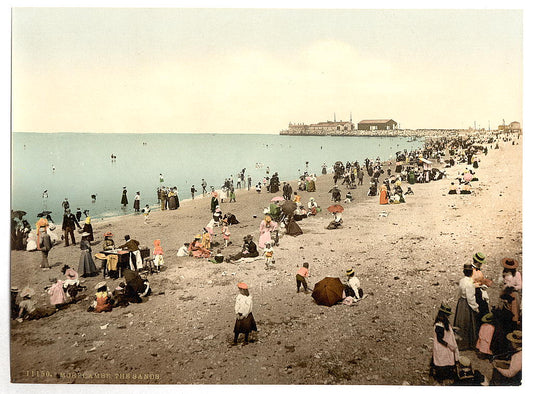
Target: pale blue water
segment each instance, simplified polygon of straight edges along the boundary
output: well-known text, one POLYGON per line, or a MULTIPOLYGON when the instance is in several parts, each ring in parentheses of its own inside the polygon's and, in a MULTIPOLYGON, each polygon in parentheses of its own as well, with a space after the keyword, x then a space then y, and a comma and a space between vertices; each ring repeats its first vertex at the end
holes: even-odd
POLYGON ((234 177, 244 168, 252 177, 252 186, 264 178, 267 165, 271 175, 277 171, 282 181, 296 179, 308 160, 310 173, 320 174, 324 162, 329 168, 337 160, 344 162, 379 157, 385 161, 397 151, 405 149, 411 150, 421 146, 422 141, 412 141, 399 137, 314 137, 284 136, 268 134, 145 134, 12 133, 12 209, 27 211, 26 219, 34 225, 37 219, 37 214, 45 208, 53 212, 51 216, 57 224, 61 222, 63 210, 60 203, 67 197, 73 213, 77 208, 88 209, 93 218, 106 217, 132 213, 135 191, 141 191, 141 206, 157 204, 156 188, 161 185, 178 187, 180 200, 190 198, 190 188, 193 183, 200 192, 202 178, 219 190, 225 178, 234 177), (125 211, 121 209, 120 203, 123 185, 127 187, 129 204, 125 211), (45 206, 41 196, 44 189, 48 190, 48 198, 45 206), (91 202, 91 194, 97 194, 96 204, 91 202), (111 153, 117 156, 116 162, 111 162, 111 153), (164 184, 159 182, 160 172, 164 178, 164 184), (256 168, 256 163, 263 163, 263 168, 256 168))

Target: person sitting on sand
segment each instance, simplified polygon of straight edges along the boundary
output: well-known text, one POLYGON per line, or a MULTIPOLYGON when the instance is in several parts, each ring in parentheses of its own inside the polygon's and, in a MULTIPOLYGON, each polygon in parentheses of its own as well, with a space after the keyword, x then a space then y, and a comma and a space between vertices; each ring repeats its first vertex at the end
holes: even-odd
POLYGON ((96 290, 95 299, 92 304, 88 309, 88 312, 94 312, 99 313, 112 311, 114 302, 112 296, 108 289, 106 282, 103 281, 96 284, 95 287, 96 290))
POLYGON ((333 219, 328 225, 326 228, 327 229, 335 229, 340 228, 343 222, 341 213, 337 212, 336 212, 334 213, 333 214, 333 219))
POLYGON ((223 219, 227 220, 227 224, 230 225, 235 225, 240 223, 237 219, 235 215, 232 213, 228 212, 227 214, 224 214, 223 219))
POLYGON ((376 183, 372 182, 371 181, 370 186, 367 195, 368 196, 377 196, 377 187, 376 183))
POLYGON ((297 203, 297 206, 293 213, 293 217, 295 221, 299 221, 307 217, 307 211, 306 211, 301 203, 297 203))
POLYGON ((414 193, 412 189, 410 189, 412 188, 408 186, 407 188, 407 192, 406 190, 405 195, 414 195, 414 193))
POLYGON ((207 260, 215 264, 219 264, 223 262, 224 261, 224 257, 220 248, 219 250, 218 248, 217 253, 217 254, 212 257, 214 258, 207 260))
POLYGON ((35 295, 35 291, 31 288, 26 287, 22 291, 20 295, 22 299, 19 304, 19 312, 18 316, 16 320, 19 322, 23 322, 23 320, 36 320, 41 318, 50 316, 56 312, 56 308, 52 307, 37 307, 36 302, 31 298, 35 295))
POLYGON ((311 197, 309 200, 308 205, 308 216, 313 216, 317 214, 318 212, 319 207, 314 198, 315 197, 311 197))
POLYGON ((456 187, 454 182, 451 182, 450 187, 448 193, 449 194, 457 194, 458 190, 460 191, 460 190, 457 186, 456 187))
POLYGON ((360 286, 360 280, 355 276, 355 272, 353 268, 346 271, 346 275, 348 279, 348 281, 345 287, 345 293, 346 297, 351 297, 355 300, 359 300, 363 298, 363 291, 360 286))
POLYGON ((457 377, 454 383, 452 383, 452 386, 488 386, 488 382, 483 374, 478 370, 473 369, 471 361, 468 357, 464 356, 459 356, 458 360, 457 373, 457 377))
POLYGON ((288 218, 286 228, 286 234, 292 236, 297 236, 303 234, 303 232, 299 225, 296 223, 294 215, 292 215, 288 218))
POLYGON ((190 254, 191 255, 196 258, 209 258, 211 254, 210 250, 203 248, 201 240, 202 240, 202 236, 201 234, 197 234, 194 239, 189 245, 188 250, 190 254))
POLYGON ((243 238, 244 242, 241 252, 237 253, 236 255, 230 256, 229 255, 228 261, 238 260, 242 258, 252 258, 260 256, 257 247, 257 245, 253 242, 253 238, 252 235, 248 235, 243 238))
POLYGON ((507 340, 511 343, 513 348, 511 358, 509 362, 502 362, 502 360, 495 360, 492 365, 494 369, 493 370, 492 378, 489 385, 502 386, 518 386, 522 384, 522 331, 516 330, 506 336, 507 340))
POLYGON ((350 203, 354 200, 353 199, 352 195, 350 191, 348 191, 345 198, 344 203, 350 203))
POLYGON ((470 194, 472 193, 470 184, 467 182, 462 185, 460 189, 460 194, 470 194))
POLYGON ((190 243, 185 243, 178 249, 177 253, 177 257, 184 257, 189 256, 189 247, 190 243))

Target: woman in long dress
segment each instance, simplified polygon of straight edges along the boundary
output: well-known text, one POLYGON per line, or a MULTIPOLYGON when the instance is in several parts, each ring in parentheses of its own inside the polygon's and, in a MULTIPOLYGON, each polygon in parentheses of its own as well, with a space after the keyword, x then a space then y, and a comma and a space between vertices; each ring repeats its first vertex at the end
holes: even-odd
POLYGON ((123 187, 123 190, 121 199, 121 203, 124 208, 127 206, 128 202, 127 196, 127 192, 126 187, 123 187))
POLYGON ((464 264, 463 270, 464 276, 459 282, 459 298, 456 309, 454 324, 454 326, 458 328, 458 335, 461 339, 458 343, 460 351, 461 350, 475 349, 477 338, 478 326, 477 315, 479 312, 479 306, 476 301, 475 292, 475 286, 472 277, 473 269, 472 264, 464 264))
POLYGON ((248 286, 242 282, 237 285, 239 289, 239 294, 236 299, 235 308, 236 320, 234 328, 234 338, 233 345, 237 345, 238 338, 240 333, 243 333, 245 336, 243 345, 247 345, 250 332, 257 331, 256 323, 252 313, 253 304, 252 297, 249 295, 248 286))
POLYGON ((388 194, 387 187, 384 185, 383 184, 380 188, 380 204, 383 205, 384 205, 389 203, 388 198, 388 194))
POLYGON ((266 215, 263 221, 261 221, 259 230, 260 234, 258 244, 259 247, 263 249, 264 248, 266 243, 268 242, 272 242, 271 235, 271 231, 274 231, 277 227, 277 223, 273 221, 269 215, 266 215))
POLYGON ((84 233, 88 233, 87 240, 90 242, 94 241, 93 230, 91 222, 91 218, 89 216, 85 219, 85 223, 82 230, 84 233))
POLYGON ((87 238, 90 234, 85 232, 81 234, 82 238, 80 244, 81 253, 79 261, 78 274, 82 277, 92 276, 97 274, 98 272, 92 257, 91 252, 92 252, 90 244, 87 238))

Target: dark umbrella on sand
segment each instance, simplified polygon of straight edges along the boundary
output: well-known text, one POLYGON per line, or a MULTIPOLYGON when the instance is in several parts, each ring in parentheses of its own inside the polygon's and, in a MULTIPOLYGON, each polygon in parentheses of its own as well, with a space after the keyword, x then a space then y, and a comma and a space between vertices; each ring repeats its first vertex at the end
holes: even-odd
POLYGON ((288 216, 292 215, 295 210, 296 210, 297 206, 296 202, 288 200, 289 201, 285 201, 281 206, 282 211, 288 216))
POLYGON ((342 299, 343 289, 344 291, 344 286, 339 278, 327 277, 315 284, 312 296, 316 303, 320 305, 325 305, 329 307, 335 304, 342 299))

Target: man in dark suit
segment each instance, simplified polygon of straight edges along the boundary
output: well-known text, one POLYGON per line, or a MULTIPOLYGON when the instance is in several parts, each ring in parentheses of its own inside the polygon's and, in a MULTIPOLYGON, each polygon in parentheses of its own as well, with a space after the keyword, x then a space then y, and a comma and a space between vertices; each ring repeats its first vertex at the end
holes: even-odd
POLYGON ((131 239, 129 235, 125 235, 125 239, 126 243, 117 247, 120 249, 127 249, 130 253, 130 269, 134 271, 142 268, 142 260, 139 248, 139 243, 137 240, 131 239))
POLYGON ((64 231, 65 247, 69 247, 69 233, 72 240, 72 245, 76 245, 74 233, 75 227, 78 227, 78 229, 82 229, 78 222, 75 215, 71 213, 70 209, 67 209, 64 214, 63 218, 62 229, 64 231))

